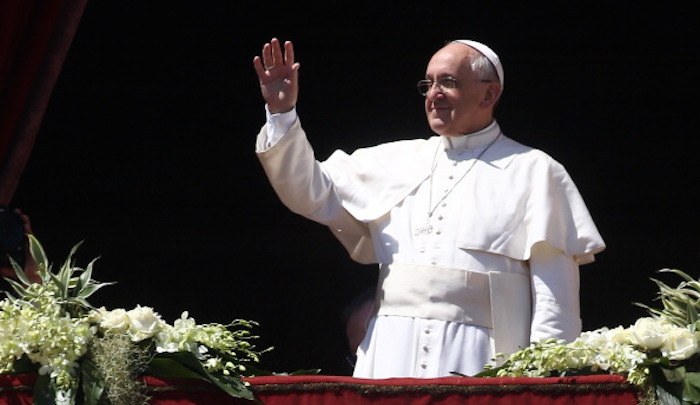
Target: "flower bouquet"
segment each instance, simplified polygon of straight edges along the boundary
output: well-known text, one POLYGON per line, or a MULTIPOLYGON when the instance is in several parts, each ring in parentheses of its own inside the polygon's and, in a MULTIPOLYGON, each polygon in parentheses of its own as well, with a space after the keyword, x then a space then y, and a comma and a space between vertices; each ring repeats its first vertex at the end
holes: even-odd
POLYGON ((94 308, 87 299, 100 288, 115 283, 99 283, 92 279, 94 259, 85 268, 75 267, 73 257, 81 243, 75 245, 58 271, 53 272, 42 246, 34 236, 28 235, 30 253, 36 263, 41 282, 32 283, 19 265, 11 261, 18 280, 6 279, 15 291, 0 302, 0 373, 39 373, 33 392, 34 403, 41 404, 145 404, 149 399, 145 384, 139 376, 181 377, 202 379, 212 383, 233 397, 254 400, 252 392, 241 377, 272 374, 256 367, 261 354, 273 349, 258 350, 252 343, 251 328, 258 325, 252 321, 237 319, 228 324, 197 324, 186 312, 171 325, 162 320, 159 314, 149 307, 139 306, 131 310, 94 308))
POLYGON ((556 339, 548 339, 535 343, 508 356, 496 355, 503 363, 499 366, 487 366, 477 377, 505 376, 522 377, 544 377, 592 374, 616 374, 625 376, 628 381, 638 387, 644 404, 700 404, 700 320, 698 314, 700 310, 700 282, 677 269, 662 269, 658 271, 674 273, 684 279, 675 289, 656 279, 652 279, 658 286, 662 308, 658 309, 639 303, 635 304, 646 309, 650 316, 640 318, 632 325, 625 328, 621 326, 611 329, 606 327, 583 333, 571 343, 556 339))

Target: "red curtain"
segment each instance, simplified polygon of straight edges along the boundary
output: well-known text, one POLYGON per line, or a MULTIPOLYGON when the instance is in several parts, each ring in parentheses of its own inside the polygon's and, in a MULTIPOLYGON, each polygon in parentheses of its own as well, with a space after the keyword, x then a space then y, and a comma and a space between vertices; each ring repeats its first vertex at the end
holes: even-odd
POLYGON ((0 205, 9 205, 30 154, 52 91, 75 33, 87 0, 7 0, 0 2, 0 205))

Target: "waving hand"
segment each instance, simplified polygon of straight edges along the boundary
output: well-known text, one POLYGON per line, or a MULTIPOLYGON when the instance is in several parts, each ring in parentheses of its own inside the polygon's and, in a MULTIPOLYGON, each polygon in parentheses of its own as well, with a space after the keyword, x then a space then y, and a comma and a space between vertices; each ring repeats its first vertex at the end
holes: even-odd
POLYGON ((294 49, 291 41, 284 42, 284 53, 277 37, 272 39, 270 42, 264 44, 261 56, 255 56, 253 60, 253 65, 259 80, 262 95, 271 113, 287 112, 293 108, 297 102, 298 92, 298 70, 301 64, 294 62, 294 49))

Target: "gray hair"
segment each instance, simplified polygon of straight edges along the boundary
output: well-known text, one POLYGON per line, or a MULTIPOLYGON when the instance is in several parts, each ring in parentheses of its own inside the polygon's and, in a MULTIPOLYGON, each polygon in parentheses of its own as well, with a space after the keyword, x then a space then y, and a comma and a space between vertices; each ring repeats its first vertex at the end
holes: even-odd
POLYGON ((460 43, 468 46, 479 52, 479 55, 470 57, 470 69, 478 76, 479 80, 496 81, 500 83, 503 88, 504 80, 503 68, 497 54, 488 46, 478 41, 461 39, 463 40, 453 40, 452 43, 460 43))
POLYGON ((474 72, 479 80, 486 80, 498 82, 499 80, 498 75, 495 68, 488 58, 482 54, 477 52, 474 56, 471 57, 469 62, 472 72, 474 72))

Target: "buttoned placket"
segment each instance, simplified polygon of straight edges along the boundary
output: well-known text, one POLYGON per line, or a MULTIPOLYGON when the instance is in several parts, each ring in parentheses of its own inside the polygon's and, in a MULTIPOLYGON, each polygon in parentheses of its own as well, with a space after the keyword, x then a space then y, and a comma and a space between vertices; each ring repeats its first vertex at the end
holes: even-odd
POLYGON ((435 341, 438 335, 435 331, 431 321, 423 318, 420 323, 421 330, 418 343, 418 351, 416 354, 416 366, 415 374, 420 377, 424 377, 430 375, 434 375, 437 371, 436 369, 439 365, 438 353, 434 352, 433 348, 437 346, 435 341))
POLYGON ((455 223, 458 219, 458 213, 450 209, 451 204, 459 204, 453 200, 460 193, 454 189, 460 188, 464 184, 457 184, 463 178, 465 172, 472 163, 474 152, 467 150, 445 150, 446 155, 440 156, 434 173, 433 196, 432 200, 439 200, 431 218, 432 232, 427 235, 420 247, 420 252, 428 255, 427 262, 433 265, 446 265, 445 261, 450 254, 444 249, 450 249, 452 245, 449 239, 454 238, 454 230, 444 227, 448 223, 455 223))
MULTIPOLYGON (((432 201, 437 205, 430 220, 432 231, 418 237, 418 249, 421 255, 425 255, 425 262, 440 266, 450 266, 454 256, 452 251, 456 234, 456 230, 445 225, 452 225, 459 220, 459 212, 455 211, 462 199, 458 197, 467 181, 463 176, 470 166, 475 156, 474 150, 455 149, 453 150, 444 150, 437 160, 433 180, 432 201)), ((440 344, 439 340, 441 335, 435 328, 434 321, 427 319, 418 319, 420 331, 415 349, 415 375, 421 377, 435 375, 439 372, 441 351, 437 349, 440 344)))

